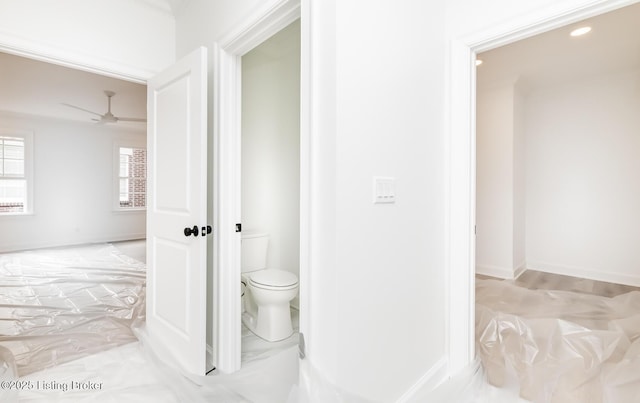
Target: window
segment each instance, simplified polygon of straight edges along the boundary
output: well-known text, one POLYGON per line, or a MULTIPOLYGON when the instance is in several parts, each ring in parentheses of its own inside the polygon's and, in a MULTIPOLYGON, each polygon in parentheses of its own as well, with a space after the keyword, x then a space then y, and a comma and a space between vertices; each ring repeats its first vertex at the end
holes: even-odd
POLYGON ((2 131, 0 133, 0 214, 12 214, 27 213, 31 211, 31 182, 30 178, 31 156, 31 134, 21 134, 2 131))
POLYGON ((133 147, 118 147, 119 164, 118 185, 118 207, 121 209, 142 209, 146 208, 146 165, 147 158, 146 149, 133 147))

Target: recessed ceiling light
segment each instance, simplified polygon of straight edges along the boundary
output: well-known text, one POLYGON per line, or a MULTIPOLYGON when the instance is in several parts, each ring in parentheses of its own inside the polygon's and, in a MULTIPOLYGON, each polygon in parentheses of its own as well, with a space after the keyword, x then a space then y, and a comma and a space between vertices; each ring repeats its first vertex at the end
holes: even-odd
POLYGON ((586 34, 591 31, 591 27, 587 26, 584 26, 571 31, 570 35, 573 37, 581 36, 582 35, 586 34))
POLYGON ((477 66, 481 65, 483 62, 481 59, 476 59, 475 64, 477 66))

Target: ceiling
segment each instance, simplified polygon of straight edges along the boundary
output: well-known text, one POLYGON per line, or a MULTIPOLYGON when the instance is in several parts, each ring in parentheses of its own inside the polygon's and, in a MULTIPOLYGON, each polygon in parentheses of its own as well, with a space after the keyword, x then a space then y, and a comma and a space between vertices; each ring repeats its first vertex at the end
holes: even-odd
POLYGON ((139 2, 155 8, 160 9, 176 16, 180 14, 184 8, 186 8, 188 4, 191 0, 135 0, 139 2))
MULTIPOLYGON (((0 110, 5 111, 93 123, 91 119, 98 116, 63 105, 65 103, 102 114, 108 110, 108 100, 104 93, 105 90, 115 91, 116 95, 112 99, 112 113, 118 117, 146 118, 146 85, 139 84, 47 63, 3 53, 0 54, 0 110)), ((115 125, 146 129, 145 123, 119 122, 115 125)))
MULTIPOLYGON (((182 9, 186 8, 187 4, 190 0, 165 0, 168 4, 170 8, 174 15, 178 15, 182 10, 182 9)), ((159 0, 162 1, 164 0, 159 0)))
MULTIPOLYGON (((116 93, 112 100, 112 113, 119 117, 146 118, 146 86, 121 80, 4 53, 0 53, 0 111, 6 111, 92 123, 91 119, 99 116, 63 105, 65 103, 102 114, 108 110, 108 100, 104 93, 105 89, 116 93)), ((135 0, 148 6, 178 17, 192 0, 135 0)), ((115 125, 136 129, 146 129, 145 123, 119 122, 115 125)))
MULTIPOLYGON (((482 53, 477 56, 484 62, 477 69, 477 80, 479 88, 500 84, 517 82, 524 91, 618 71, 640 70, 640 3, 598 16, 482 53), (573 38, 568 35, 575 28, 584 25, 592 26, 592 31, 584 36, 573 38)), ((116 92, 112 100, 112 111, 115 116, 146 118, 146 86, 82 71, 7 54, 0 53, 0 110, 93 123, 94 115, 62 105, 66 103, 99 113, 107 112, 107 98, 103 91, 108 90, 116 92)), ((187 7, 189 0, 138 0, 166 9, 175 15, 187 7)), ((145 128, 143 123, 118 122, 117 124, 130 127, 145 128)))
POLYGON ((476 56, 484 62, 477 69, 477 82, 479 88, 510 82, 518 82, 519 87, 525 91, 537 88, 619 71, 628 71, 640 68, 640 3, 598 16, 482 53, 476 56), (581 37, 572 37, 568 34, 574 29, 586 25, 592 26, 592 31, 581 37))

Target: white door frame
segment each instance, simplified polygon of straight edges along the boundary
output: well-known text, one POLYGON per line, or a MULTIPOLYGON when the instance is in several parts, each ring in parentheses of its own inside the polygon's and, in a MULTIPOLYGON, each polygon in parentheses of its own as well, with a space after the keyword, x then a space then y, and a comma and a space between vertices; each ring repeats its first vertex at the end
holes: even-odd
POLYGON ((476 156, 475 143, 476 77, 474 60, 477 53, 489 50, 625 6, 637 3, 639 0, 595 0, 578 2, 559 2, 550 6, 474 33, 453 39, 449 45, 448 117, 447 121, 448 143, 448 163, 446 168, 448 188, 446 205, 448 209, 447 220, 447 263, 449 275, 449 297, 448 304, 449 330, 449 374, 454 375, 471 363, 475 355, 475 196, 476 156))
MULTIPOLYGON (((213 175, 213 225, 217 230, 214 245, 213 276, 214 292, 212 322, 214 343, 213 358, 217 369, 225 374, 240 370, 241 347, 240 244, 241 234, 236 232, 236 224, 241 222, 241 57, 300 17, 300 0, 279 0, 260 9, 240 22, 236 29, 215 44, 213 50, 213 122, 214 126, 212 151, 214 158, 213 175)), ((305 174, 301 172, 301 182, 305 182, 305 174)), ((305 210, 301 204, 301 217, 305 210)), ((302 153, 301 160, 306 157, 302 153)))
POLYGON ((154 76, 158 72, 137 69, 127 65, 113 62, 108 63, 101 59, 81 54, 77 54, 46 46, 34 41, 19 39, 7 34, 0 34, 0 52, 70 68, 136 83, 146 85, 148 79, 154 76))

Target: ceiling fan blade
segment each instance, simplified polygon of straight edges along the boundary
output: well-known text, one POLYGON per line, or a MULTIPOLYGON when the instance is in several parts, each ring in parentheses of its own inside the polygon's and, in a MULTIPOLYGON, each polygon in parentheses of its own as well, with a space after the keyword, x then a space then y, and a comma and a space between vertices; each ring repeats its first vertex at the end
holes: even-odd
POLYGON ((65 103, 61 103, 62 105, 77 109, 82 111, 96 115, 102 117, 102 114, 85 109, 77 106, 65 103))
POLYGON ((133 118, 121 117, 117 117, 118 121, 122 121, 139 122, 145 122, 148 120, 141 118, 133 118))

